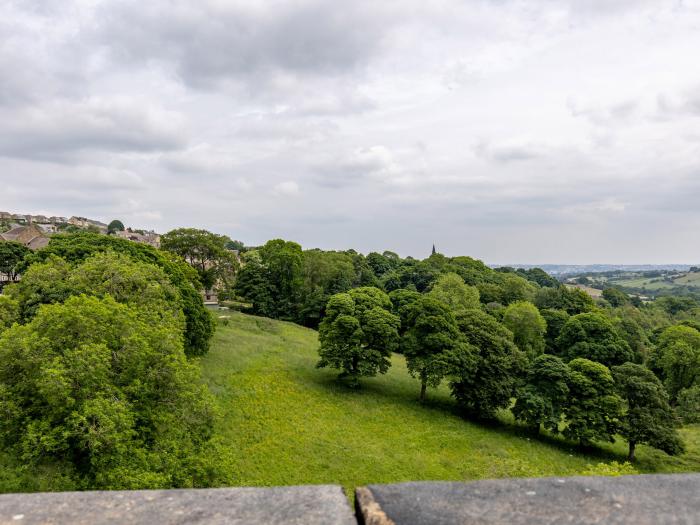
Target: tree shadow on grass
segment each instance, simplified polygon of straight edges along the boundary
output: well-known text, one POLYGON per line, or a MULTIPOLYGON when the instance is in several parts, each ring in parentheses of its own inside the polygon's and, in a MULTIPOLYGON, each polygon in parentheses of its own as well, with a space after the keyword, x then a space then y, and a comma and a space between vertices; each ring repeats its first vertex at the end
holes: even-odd
POLYGON ((442 413, 503 436, 535 441, 561 453, 589 458, 592 462, 626 461, 626 455, 595 445, 582 447, 560 435, 555 435, 545 431, 536 434, 531 428, 516 423, 504 420, 503 416, 492 419, 477 419, 469 417, 457 407, 453 400, 442 393, 431 397, 430 392, 424 402, 418 400, 419 384, 416 380, 415 393, 408 388, 392 388, 393 385, 373 380, 364 380, 359 387, 353 387, 338 378, 333 374, 314 374, 308 379, 319 388, 335 395, 352 396, 358 399, 365 398, 369 403, 372 398, 386 400, 415 411, 430 411, 442 413))

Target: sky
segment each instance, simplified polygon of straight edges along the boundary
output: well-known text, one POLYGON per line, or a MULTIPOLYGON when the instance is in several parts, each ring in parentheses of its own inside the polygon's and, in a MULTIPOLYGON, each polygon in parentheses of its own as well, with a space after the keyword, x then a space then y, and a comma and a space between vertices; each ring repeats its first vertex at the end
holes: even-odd
POLYGON ((433 242, 444 255, 468 255, 493 263, 700 263, 700 0, 532 0, 335 1, 139 0, 0 1, 0 211, 121 219, 125 224, 164 232, 176 227, 201 227, 257 246, 274 237, 294 240, 309 248, 392 251, 421 258, 429 255, 433 242))

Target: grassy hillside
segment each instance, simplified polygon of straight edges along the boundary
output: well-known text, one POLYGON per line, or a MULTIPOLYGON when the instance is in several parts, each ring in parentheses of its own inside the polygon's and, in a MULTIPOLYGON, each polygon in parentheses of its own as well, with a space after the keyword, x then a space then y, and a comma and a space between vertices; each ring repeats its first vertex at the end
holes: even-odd
MULTIPOLYGON (((402 356, 396 355, 388 375, 364 380, 361 391, 352 391, 337 382, 333 371, 315 369, 318 342, 316 332, 291 324, 233 313, 226 326, 220 322, 210 353, 202 360, 204 376, 219 403, 223 416, 218 430, 236 485, 270 485, 338 483, 350 488, 369 483, 382 483, 412 480, 467 480, 494 477, 571 475, 605 470, 596 464, 624 460, 626 448, 622 442, 584 453, 558 438, 535 438, 503 416, 503 422, 486 425, 466 421, 454 414, 447 387, 429 391, 429 401, 423 406, 417 400, 420 385, 408 376, 402 356)), ((636 469, 641 472, 697 471, 700 467, 700 426, 683 430, 689 450, 683 457, 672 458, 644 446, 639 448, 636 469)))

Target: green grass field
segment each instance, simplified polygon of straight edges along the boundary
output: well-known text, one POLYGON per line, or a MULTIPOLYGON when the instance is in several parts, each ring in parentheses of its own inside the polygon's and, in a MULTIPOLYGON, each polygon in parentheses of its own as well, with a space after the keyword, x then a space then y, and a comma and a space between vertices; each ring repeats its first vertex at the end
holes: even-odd
MULTIPOLYGON (((222 416, 217 431, 235 484, 244 486, 337 483, 349 490, 359 485, 414 480, 469 480, 483 478, 527 476, 559 476, 606 471, 600 463, 624 462, 626 446, 622 441, 585 452, 557 437, 533 437, 504 414, 500 422, 489 424, 469 422, 456 415, 446 387, 429 391, 429 401, 423 405, 418 402, 419 384, 408 376, 402 356, 394 355, 392 368, 387 375, 364 380, 361 391, 353 391, 338 383, 334 371, 316 369, 318 341, 316 332, 289 323, 232 313, 227 325, 220 322, 211 351, 201 362, 205 379, 218 400, 222 416)), ((673 458, 644 446, 638 448, 638 460, 634 467, 638 472, 700 471, 700 425, 682 430, 689 449, 684 456, 673 458)))

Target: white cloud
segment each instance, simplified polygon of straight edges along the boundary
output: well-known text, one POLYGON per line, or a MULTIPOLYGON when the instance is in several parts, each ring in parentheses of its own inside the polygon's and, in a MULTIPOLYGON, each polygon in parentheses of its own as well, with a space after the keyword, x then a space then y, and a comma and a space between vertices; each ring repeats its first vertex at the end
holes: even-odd
POLYGON ((700 48, 698 4, 683 0, 559 1, 360 1, 341 4, 327 0, 219 1, 68 0, 64 2, 4 1, 0 32, 0 209, 124 219, 132 224, 161 230, 188 225, 213 229, 254 244, 282 235, 312 246, 366 250, 387 248, 421 257, 435 239, 444 252, 504 261, 646 261, 656 258, 694 262, 700 171, 700 73, 693 50, 700 48))

